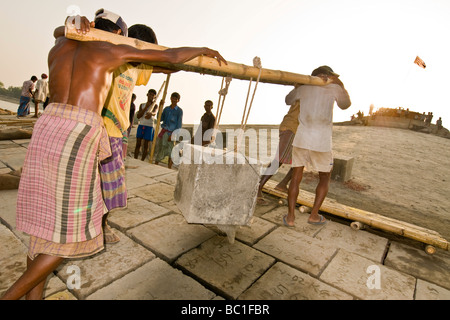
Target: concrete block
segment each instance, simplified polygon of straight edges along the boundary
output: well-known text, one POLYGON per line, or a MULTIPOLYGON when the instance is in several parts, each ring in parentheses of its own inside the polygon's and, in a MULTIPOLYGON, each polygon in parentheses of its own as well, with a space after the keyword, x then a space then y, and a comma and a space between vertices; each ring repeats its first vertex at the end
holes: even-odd
POLYGON ((250 158, 245 158, 242 154, 187 144, 183 149, 183 156, 179 167, 174 196, 174 200, 186 220, 190 223, 197 223, 219 225, 248 225, 256 207, 257 188, 259 184, 261 164, 250 158))
POLYGON ((353 253, 340 249, 336 256, 332 260, 320 276, 321 280, 350 294, 359 299, 368 300, 413 300, 416 281, 414 277, 400 272, 353 253))
POLYGON ((143 266, 90 295, 86 300, 184 300, 208 300, 213 299, 216 295, 202 286, 196 281, 179 271, 160 259, 156 258, 143 266))
POLYGON ((395 242, 392 242, 390 246, 387 256, 385 260, 385 265, 389 266, 396 269, 427 281, 436 284, 450 290, 450 268, 448 267, 450 264, 450 258, 446 255, 439 252, 433 255, 426 254, 425 251, 406 245, 395 242))
POLYGON ((450 290, 448 290, 444 288, 429 282, 419 279, 417 279, 416 291, 415 298, 417 300, 450 300, 450 290))
POLYGON ((120 237, 120 242, 113 244, 107 244, 105 249, 93 256, 79 259, 66 259, 63 263, 57 270, 57 275, 63 282, 68 283, 69 277, 75 274, 75 267, 79 268, 79 274, 81 285, 79 289, 75 288, 71 291, 78 299, 84 299, 89 295, 101 288, 143 265, 149 261, 155 258, 155 255, 123 234, 118 231, 113 229, 116 234, 120 237))
POLYGON ((285 264, 278 262, 264 274, 261 278, 239 297, 239 299, 246 300, 353 300, 352 296, 341 291, 285 264))
POLYGON ((292 266, 297 269, 301 270, 317 277, 337 251, 337 247, 331 243, 312 238, 301 233, 285 227, 280 227, 265 237, 252 247, 275 257, 283 262, 292 266))
POLYGON ((128 200, 128 206, 126 209, 118 210, 114 210, 109 213, 108 220, 109 224, 114 227, 122 231, 131 228, 135 227, 141 224, 160 217, 168 213, 170 210, 154 203, 146 200, 139 197, 135 197, 128 200))
POLYGON ((176 264, 204 282, 218 291, 220 291, 221 295, 229 299, 235 299, 239 296, 275 262, 275 259, 257 250, 236 241, 234 244, 230 244, 225 237, 216 236, 203 243, 198 247, 186 253, 177 260, 176 264))
POLYGON ((216 233, 201 225, 188 224, 182 216, 178 214, 170 214, 143 224, 128 231, 129 234, 140 243, 168 261, 171 262, 179 256, 197 246, 208 239, 216 235, 216 233))
POLYGON ((334 156, 333 168, 332 171, 331 175, 331 179, 343 182, 345 182, 351 179, 352 170, 354 162, 354 158, 352 157, 338 155, 340 156, 334 156))

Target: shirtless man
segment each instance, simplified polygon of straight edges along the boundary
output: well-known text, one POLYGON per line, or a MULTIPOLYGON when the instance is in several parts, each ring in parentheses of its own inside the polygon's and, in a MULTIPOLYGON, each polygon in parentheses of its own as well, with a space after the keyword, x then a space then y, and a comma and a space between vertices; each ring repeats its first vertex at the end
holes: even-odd
MULTIPOLYGON (((101 114, 112 80, 113 71, 127 62, 167 62, 173 64, 183 63, 201 55, 217 59, 219 65, 226 62, 218 52, 207 48, 195 48, 189 47, 169 49, 164 51, 150 50, 140 50, 124 45, 115 45, 105 42, 78 42, 60 36, 48 54, 49 74, 50 103, 36 123, 25 161, 17 201, 17 229, 30 234, 30 243, 27 261, 27 269, 24 273, 4 295, 1 299, 19 299, 26 294, 26 299, 41 299, 46 278, 66 258, 89 256, 103 250, 103 238, 101 222, 104 211, 98 168, 98 161, 109 156, 110 150, 101 114)), ((78 31, 84 33, 89 31, 89 24, 81 24, 78 31)))

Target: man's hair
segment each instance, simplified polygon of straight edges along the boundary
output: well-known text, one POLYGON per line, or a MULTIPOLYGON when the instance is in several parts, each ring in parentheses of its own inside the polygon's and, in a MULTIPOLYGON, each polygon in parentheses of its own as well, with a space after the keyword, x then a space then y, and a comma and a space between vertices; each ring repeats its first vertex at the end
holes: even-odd
POLYGON ((148 93, 153 93, 155 96, 157 93, 155 89, 150 89, 149 88, 148 93))
POLYGON ((207 100, 206 99, 205 104, 208 103, 212 105, 213 105, 213 102, 211 100, 207 100))
POLYGON ((117 25, 111 21, 106 19, 99 18, 95 20, 95 28, 98 29, 109 32, 116 32, 117 30, 121 30, 121 28, 117 25))
POLYGON ((176 97, 179 101, 180 99, 181 98, 179 93, 175 92, 174 91, 171 95, 171 97, 176 97))
POLYGON ((37 77, 33 75, 31 78, 31 81, 36 81, 39 79, 37 77))
POLYGON ((158 44, 157 38, 156 35, 153 30, 149 27, 145 25, 141 24, 135 24, 128 29, 128 37, 134 38, 143 41, 151 43, 158 44))

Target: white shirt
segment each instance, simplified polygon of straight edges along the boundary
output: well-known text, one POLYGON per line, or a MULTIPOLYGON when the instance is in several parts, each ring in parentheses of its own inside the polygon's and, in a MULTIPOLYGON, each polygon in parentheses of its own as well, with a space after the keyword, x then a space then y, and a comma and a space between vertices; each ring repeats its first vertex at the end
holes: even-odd
POLYGON ((351 104, 349 96, 346 90, 339 85, 335 84, 330 84, 325 86, 303 85, 293 90, 287 95, 285 100, 287 105, 293 105, 295 101, 300 100, 299 125, 293 142, 293 146, 314 151, 323 152, 328 152, 332 150, 333 107, 335 100, 341 109, 347 109, 351 104))
MULTIPOLYGON (((154 126, 153 117, 149 118, 151 119, 146 119, 145 116, 151 111, 147 111, 139 120, 139 124, 145 126, 153 127, 154 126)), ((142 103, 140 106, 140 110, 145 108, 146 103, 142 103)))
POLYGON ((35 93, 35 99, 41 101, 45 101, 47 97, 49 94, 48 83, 47 79, 41 79, 37 81, 36 85, 36 89, 37 95, 35 93))

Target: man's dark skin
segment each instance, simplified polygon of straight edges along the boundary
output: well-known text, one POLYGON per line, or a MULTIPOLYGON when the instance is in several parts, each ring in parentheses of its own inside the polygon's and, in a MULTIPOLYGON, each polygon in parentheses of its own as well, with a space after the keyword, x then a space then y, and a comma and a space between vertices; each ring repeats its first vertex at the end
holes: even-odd
MULTIPOLYGON (((122 65, 129 62, 166 62, 174 64, 183 63, 201 55, 217 59, 219 65, 226 62, 218 52, 207 48, 195 48, 189 47, 169 49, 164 51, 150 50, 140 50, 124 45, 114 45, 110 43, 97 41, 89 42, 81 42, 68 39, 64 37, 58 37, 55 46, 50 50, 48 58, 50 102, 68 104, 93 111, 100 115, 112 82, 113 71, 122 65)), ((19 299, 26 294, 26 299, 42 299, 42 294, 47 276, 60 265, 64 258, 43 254, 39 254, 33 261, 27 257, 27 270, 4 295, 1 299, 19 299)), ((88 32, 90 28, 89 24, 82 24, 77 30, 82 33, 88 32)))

